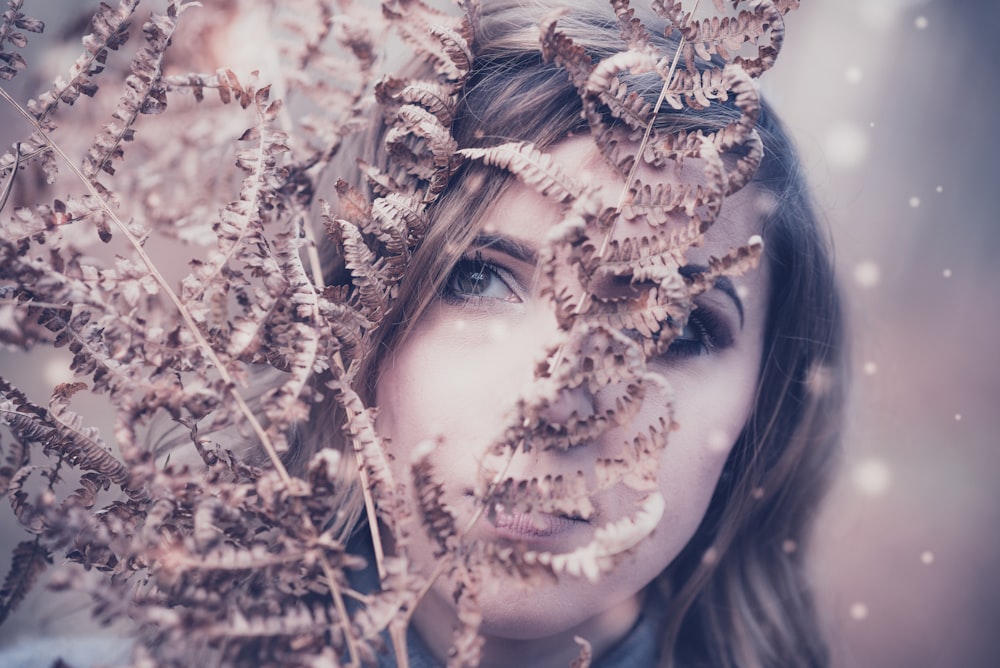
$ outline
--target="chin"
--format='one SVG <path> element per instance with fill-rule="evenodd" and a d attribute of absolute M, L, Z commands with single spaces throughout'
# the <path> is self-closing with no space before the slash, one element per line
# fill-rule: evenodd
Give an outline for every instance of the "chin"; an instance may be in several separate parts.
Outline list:
<path fill-rule="evenodd" d="M 609 578 L 595 584 L 584 579 L 565 576 L 557 580 L 548 575 L 543 575 L 546 581 L 525 583 L 513 577 L 498 578 L 480 596 L 478 601 L 483 617 L 481 631 L 487 636 L 517 640 L 535 640 L 566 634 L 570 636 L 590 632 L 585 630 L 594 625 L 612 624 L 616 626 L 626 619 L 633 619 L 638 612 L 640 596 L 630 588 Z"/>
<path fill-rule="evenodd" d="M 555 594 L 547 595 L 543 592 L 536 592 L 534 596 L 522 591 L 519 595 L 498 597 L 480 601 L 483 617 L 481 630 L 486 636 L 523 640 L 528 640 L 554 636 L 579 626 L 590 616 L 585 608 L 568 606 L 563 602 L 557 602 Z M 589 612 L 593 615 L 593 608 Z"/>

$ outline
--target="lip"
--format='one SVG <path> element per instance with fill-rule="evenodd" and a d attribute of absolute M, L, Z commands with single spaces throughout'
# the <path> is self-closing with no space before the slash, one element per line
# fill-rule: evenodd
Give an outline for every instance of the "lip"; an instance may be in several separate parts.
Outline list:
<path fill-rule="evenodd" d="M 528 540 L 551 539 L 563 536 L 581 527 L 588 526 L 589 522 L 583 519 L 546 513 L 536 513 L 530 514 L 518 511 L 508 511 L 502 504 L 496 503 L 488 516 L 488 520 L 498 535 L 509 539 L 523 541 Z"/>

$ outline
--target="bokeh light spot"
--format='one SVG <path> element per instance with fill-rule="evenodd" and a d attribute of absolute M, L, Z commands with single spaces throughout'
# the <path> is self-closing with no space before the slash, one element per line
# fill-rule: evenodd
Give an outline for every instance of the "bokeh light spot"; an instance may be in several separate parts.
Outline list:
<path fill-rule="evenodd" d="M 843 169 L 850 169 L 861 165 L 869 154 L 869 140 L 867 136 L 856 124 L 846 121 L 842 121 L 833 124 L 826 133 L 823 139 L 823 148 L 828 160 L 833 167 Z"/>
<path fill-rule="evenodd" d="M 722 429 L 716 429 L 709 434 L 706 443 L 707 447 L 712 451 L 721 453 L 727 451 L 734 441 Z"/>
<path fill-rule="evenodd" d="M 717 563 L 718 559 L 718 550 L 714 547 L 709 547 L 703 554 L 702 559 L 702 563 L 706 565 L 711 565 Z"/>
<path fill-rule="evenodd" d="M 862 287 L 867 288 L 873 287 L 879 283 L 880 277 L 880 270 L 878 265 L 872 261 L 864 261 L 855 266 L 853 274 L 854 279 L 857 284 Z"/>
<path fill-rule="evenodd" d="M 869 458 L 859 463 L 852 472 L 852 480 L 856 489 L 867 496 L 879 496 L 885 493 L 889 487 L 891 480 L 891 471 L 885 462 L 877 458 Z"/>
<path fill-rule="evenodd" d="M 61 357 L 54 357 L 47 360 L 44 364 L 42 370 L 42 377 L 47 384 L 53 386 L 72 381 L 74 375 L 67 366 Z"/>

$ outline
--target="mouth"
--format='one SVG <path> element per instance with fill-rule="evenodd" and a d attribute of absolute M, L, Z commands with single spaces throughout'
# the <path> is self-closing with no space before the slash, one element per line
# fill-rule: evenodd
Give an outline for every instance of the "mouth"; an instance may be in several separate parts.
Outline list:
<path fill-rule="evenodd" d="M 526 513 L 518 511 L 508 511 L 502 504 L 496 503 L 488 515 L 488 519 L 498 532 L 512 536 L 534 538 L 544 538 L 564 533 L 582 524 L 589 524 L 586 520 L 565 515 L 558 515 L 547 513 Z"/>

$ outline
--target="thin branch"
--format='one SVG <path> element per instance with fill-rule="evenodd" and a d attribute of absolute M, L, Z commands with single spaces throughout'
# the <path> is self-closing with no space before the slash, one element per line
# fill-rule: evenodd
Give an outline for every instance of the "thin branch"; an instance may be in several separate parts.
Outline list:
<path fill-rule="evenodd" d="M 319 553 L 319 562 L 329 586 L 331 595 L 338 614 L 344 627 L 343 631 L 348 650 L 349 666 L 360 667 L 360 655 L 350 627 L 350 619 L 343 598 L 344 594 L 337 583 L 331 566 L 326 555 Z"/>
<path fill-rule="evenodd" d="M 307 241 L 306 252 L 307 257 L 314 284 L 319 292 L 323 291 L 325 287 L 325 282 L 315 236 L 312 226 L 305 222 L 303 216 L 303 221 L 301 227 Z"/>
<path fill-rule="evenodd" d="M 238 391 L 234 380 L 215 351 L 199 329 L 190 313 L 145 251 L 140 241 L 121 220 L 93 184 L 67 155 L 41 127 L 33 116 L 27 111 L 1 87 L 0 95 L 22 115 L 41 136 L 48 145 L 65 163 L 100 205 L 102 209 L 128 241 L 158 286 L 174 305 L 190 332 L 210 363 L 214 365 L 241 413 L 251 427 L 271 461 L 283 483 L 290 484 L 291 478 L 283 464 L 271 439 L 253 412 Z"/>
<path fill-rule="evenodd" d="M 635 178 L 638 168 L 642 161 L 642 156 L 650 137 L 656 117 L 660 110 L 675 76 L 677 66 L 686 38 L 682 35 L 675 52 L 673 59 L 656 104 L 648 122 L 635 159 L 631 167 L 622 190 L 615 211 L 617 215 L 621 213 L 628 195 L 629 189 Z M 600 249 L 598 256 L 603 257 L 620 216 L 616 215 Z M 700 0 L 696 0 L 691 12 L 690 17 L 697 11 Z"/>
<path fill-rule="evenodd" d="M 496 474 L 490 483 L 484 496 L 485 502 L 479 505 L 475 512 L 463 529 L 460 535 L 465 536 L 482 516 L 497 486 L 505 477 L 515 454 L 519 449 L 511 448 L 502 468 Z M 441 559 L 416 597 L 418 603 L 430 590 L 432 586 L 450 564 L 452 555 L 450 553 Z M 406 621 L 408 626 L 416 607 L 416 603 L 408 612 Z"/>
<path fill-rule="evenodd" d="M 616 214 L 597 254 L 598 259 L 603 258 L 615 231 L 631 185 L 635 178 L 639 166 L 642 160 L 642 155 L 649 140 L 656 117 L 659 112 L 666 97 L 668 90 L 674 79 L 680 56 L 685 43 L 685 38 L 682 34 L 666 78 L 660 92 L 659 97 L 648 122 L 635 159 L 625 181 L 615 210 Z M 554 359 L 549 368 L 554 370 L 561 362 L 564 355 L 565 344 L 556 351 Z M 574 316 L 578 316 L 587 299 L 587 294 L 583 293 L 572 311 Z M 697 11 L 700 0 L 696 0 L 690 15 Z"/>
<path fill-rule="evenodd" d="M 19 168 L 22 155 L 21 152 L 21 143 L 19 142 L 15 144 L 15 162 L 11 169 L 11 174 L 4 187 L 3 193 L 0 196 L 0 211 L 2 211 L 5 207 L 12 190 L 15 177 Z"/>

